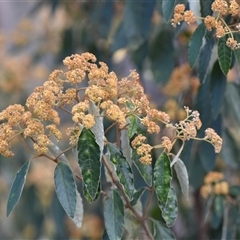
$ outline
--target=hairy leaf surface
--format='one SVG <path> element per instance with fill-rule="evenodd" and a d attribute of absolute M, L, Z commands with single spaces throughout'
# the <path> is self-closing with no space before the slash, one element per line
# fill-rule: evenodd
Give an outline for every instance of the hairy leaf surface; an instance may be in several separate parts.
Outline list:
<path fill-rule="evenodd" d="M 108 149 L 110 153 L 110 161 L 114 164 L 116 168 L 116 172 L 121 184 L 122 184 L 126 192 L 126 193 L 129 197 L 131 200 L 134 190 L 133 177 L 132 170 L 128 162 L 124 156 L 123 155 L 122 151 L 115 145 L 111 143 L 108 143 Z"/>
<path fill-rule="evenodd" d="M 99 190 L 100 178 L 100 170 L 101 164 L 100 160 L 101 156 L 101 152 L 99 146 L 96 141 L 93 133 L 89 130 L 85 128 L 83 128 L 79 138 L 77 149 L 78 151 L 78 163 L 82 174 L 84 185 L 84 194 L 89 202 L 95 201 L 97 197 L 100 189 Z"/>
<path fill-rule="evenodd" d="M 172 170 L 170 166 L 170 160 L 168 156 L 165 152 L 162 152 L 158 158 L 155 164 L 154 171 L 154 182 L 156 194 L 161 206 L 162 206 L 163 209 L 166 205 L 168 199 L 168 195 L 170 190 L 170 186 L 172 178 Z"/>
<path fill-rule="evenodd" d="M 108 197 L 105 202 L 104 205 L 104 220 L 107 234 L 110 240 L 120 240 L 122 236 L 123 231 L 124 219 L 124 207 L 123 202 L 119 194 L 116 190 L 111 190 L 108 195 Z"/>
<path fill-rule="evenodd" d="M 193 34 L 190 40 L 189 44 L 188 53 L 188 57 L 189 63 L 191 68 L 193 68 L 195 64 L 200 53 L 200 50 L 202 46 L 203 40 L 204 34 L 205 36 L 206 28 L 204 23 L 201 23 L 197 28 Z"/>
<path fill-rule="evenodd" d="M 14 207 L 15 207 L 21 196 L 26 179 L 26 176 L 28 172 L 30 164 L 30 161 L 26 161 L 28 162 L 25 162 L 16 174 L 9 193 L 7 205 L 7 217 L 11 213 Z"/>
<path fill-rule="evenodd" d="M 59 162 L 56 167 L 54 172 L 54 176 L 55 188 L 59 201 L 61 204 L 63 208 L 70 217 L 73 218 L 75 214 L 76 206 L 76 196 L 75 181 L 73 176 L 72 171 L 68 165 L 62 162 Z"/>

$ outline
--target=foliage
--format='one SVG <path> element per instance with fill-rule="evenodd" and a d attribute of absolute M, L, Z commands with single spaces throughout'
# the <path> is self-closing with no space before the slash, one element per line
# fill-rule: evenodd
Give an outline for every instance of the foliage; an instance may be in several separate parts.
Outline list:
<path fill-rule="evenodd" d="M 200 193 L 207 203 L 204 223 L 216 236 L 220 231 L 222 238 L 239 237 L 238 227 L 239 223 L 239 186 L 234 183 L 231 187 L 220 173 L 212 172 L 222 145 L 221 131 L 223 117 L 226 122 L 226 115 L 232 114 L 233 118 L 229 128 L 223 128 L 223 143 L 222 156 L 227 163 L 233 166 L 239 166 L 236 154 L 239 150 L 239 138 L 236 133 L 240 121 L 237 100 L 240 96 L 238 85 L 227 83 L 228 75 L 239 60 L 238 25 L 236 18 L 239 14 L 239 5 L 232 0 L 199 1 L 201 16 L 196 16 L 187 1 L 163 1 L 158 2 L 154 1 L 140 1 L 136 9 L 133 0 L 121 4 L 123 17 L 117 18 L 113 13 L 114 2 L 99 3 L 94 6 L 89 3 L 82 5 L 89 9 L 94 9 L 96 14 L 89 19 L 89 26 L 85 25 L 82 31 L 81 45 L 106 59 L 107 64 L 98 61 L 92 53 L 74 54 L 63 60 L 67 70 L 54 70 L 45 83 L 33 91 L 24 105 L 17 104 L 11 105 L 0 113 L 1 124 L 0 129 L 1 146 L 0 152 L 3 156 L 12 157 L 11 144 L 15 138 L 21 138 L 24 146 L 33 156 L 30 161 L 25 162 L 16 175 L 11 188 L 7 205 L 7 216 L 11 213 L 20 198 L 30 166 L 40 158 L 45 158 L 56 164 L 54 175 L 55 190 L 59 201 L 68 216 L 80 228 L 84 222 L 84 212 L 88 203 L 95 203 L 99 198 L 103 200 L 103 212 L 105 228 L 103 239 L 141 238 L 150 239 L 175 239 L 172 229 L 179 213 L 182 211 L 180 189 L 185 199 L 189 199 L 189 183 L 193 186 L 196 205 L 198 204 L 197 195 Z M 108 56 L 116 56 L 123 48 L 127 51 L 141 74 L 148 61 L 155 81 L 163 87 L 162 93 L 171 98 L 165 105 L 165 111 L 151 105 L 143 88 L 144 82 L 134 70 L 126 77 L 118 79 L 117 74 L 108 70 L 111 66 Z M 176 58 L 176 39 L 183 37 L 182 33 L 190 33 L 189 42 L 186 47 L 189 66 L 182 64 L 174 68 L 174 64 L 180 60 Z M 183 105 L 191 105 L 192 111 L 188 106 L 177 111 L 178 105 L 175 100 L 181 98 L 190 81 L 192 86 L 190 96 L 195 99 L 194 103 L 185 101 Z M 61 111 L 73 121 L 66 131 L 67 141 L 63 151 L 61 141 L 64 132 L 61 126 L 63 119 Z M 94 36 L 100 36 L 103 42 L 97 44 L 92 40 L 90 32 L 85 30 L 90 26 L 96 26 L 97 32 Z M 151 208 L 154 202 L 158 203 L 158 217 L 151 215 Z M 72 150 L 78 168 L 66 157 Z M 188 25 L 193 25 L 198 18 L 200 23 L 188 32 Z M 80 181 L 82 187 L 79 194 L 76 180 Z M 138 181 L 145 182 L 139 187 Z M 108 18 L 102 18 L 105 13 Z M 109 18 L 114 23 L 109 24 Z"/>

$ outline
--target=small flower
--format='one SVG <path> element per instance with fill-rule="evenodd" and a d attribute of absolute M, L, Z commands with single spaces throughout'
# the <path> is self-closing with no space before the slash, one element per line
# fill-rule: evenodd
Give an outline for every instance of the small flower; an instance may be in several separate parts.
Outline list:
<path fill-rule="evenodd" d="M 210 141 L 214 147 L 215 148 L 215 152 L 218 153 L 221 151 L 222 145 L 222 139 L 213 129 L 209 128 L 205 130 L 205 139 Z"/>
<path fill-rule="evenodd" d="M 168 137 L 164 136 L 162 138 L 162 141 L 163 139 L 162 143 L 161 143 L 164 148 L 166 148 L 167 152 L 170 152 L 173 146 L 172 142 L 171 141 Z"/>
<path fill-rule="evenodd" d="M 188 10 L 186 11 L 185 11 L 183 15 L 185 23 L 186 22 L 189 26 L 192 22 L 193 24 L 196 20 L 196 16 L 195 18 L 194 13 L 192 10 Z"/>
<path fill-rule="evenodd" d="M 209 15 L 204 18 L 204 23 L 208 31 L 210 31 L 214 28 L 216 27 L 216 21 L 214 17 Z"/>

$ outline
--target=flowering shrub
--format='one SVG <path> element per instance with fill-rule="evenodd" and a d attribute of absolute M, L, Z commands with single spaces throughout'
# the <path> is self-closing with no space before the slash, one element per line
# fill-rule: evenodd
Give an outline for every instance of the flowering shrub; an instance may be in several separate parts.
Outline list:
<path fill-rule="evenodd" d="M 205 137 L 201 138 L 197 137 L 197 132 L 202 126 L 198 111 L 193 111 L 185 106 L 186 118 L 173 125 L 168 114 L 150 107 L 149 102 L 139 81 L 139 75 L 133 70 L 128 77 L 119 80 L 114 72 L 109 72 L 106 64 L 102 62 L 96 64 L 96 57 L 90 53 L 84 53 L 80 55 L 76 54 L 66 58 L 63 62 L 69 69 L 65 72 L 56 69 L 43 85 L 35 88 L 34 92 L 28 97 L 25 106 L 17 104 L 8 107 L 0 113 L 0 120 L 1 154 L 7 157 L 12 157 L 11 143 L 14 138 L 20 137 L 25 146 L 34 154 L 32 159 L 24 164 L 16 176 L 10 192 L 7 208 L 7 215 L 10 214 L 20 197 L 31 161 L 40 157 L 44 157 L 56 163 L 54 177 L 56 193 L 63 208 L 76 225 L 81 227 L 83 216 L 82 199 L 76 187 L 75 178 L 83 182 L 83 192 L 85 197 L 90 203 L 96 200 L 101 193 L 107 196 L 104 205 L 104 214 L 106 233 L 110 239 L 118 239 L 122 236 L 124 225 L 124 208 L 129 209 L 142 227 L 147 237 L 152 240 L 153 236 L 148 227 L 148 206 L 141 212 L 136 211 L 135 207 L 144 191 L 149 190 L 149 204 L 151 203 L 154 191 L 156 193 L 163 219 L 168 227 L 172 226 L 177 216 L 177 200 L 172 183 L 172 172 L 174 167 L 184 195 L 188 199 L 188 174 L 185 166 L 179 157 L 183 149 L 185 142 L 191 139 L 208 142 L 213 145 L 216 153 L 221 152 L 222 140 L 211 127 L 205 130 Z M 69 146 L 62 151 L 56 143 L 61 140 L 62 134 L 58 127 L 61 123 L 60 109 L 71 116 L 73 123 L 67 130 Z M 147 143 L 147 134 L 160 134 L 160 124 L 173 132 L 172 137 L 164 136 L 159 144 L 154 146 Z M 76 148 L 76 158 L 81 172 L 80 176 L 73 172 L 64 153 Z M 145 188 L 135 189 L 132 168 L 132 163 L 136 166 L 148 186 Z M 103 165 L 108 179 L 111 183 L 111 189 L 101 189 L 100 171 Z M 106 134 L 110 129 L 115 129 L 117 133 L 114 143 L 108 141 Z M 161 153 L 153 165 L 152 159 L 152 150 L 161 147 Z M 177 140 L 181 141 L 182 145 L 177 154 L 173 155 L 172 150 Z M 163 225 L 154 224 L 156 228 L 165 228 L 170 237 L 172 231 Z M 105 118 L 113 123 L 105 130 L 103 122 Z M 130 236 L 135 236 L 136 232 L 129 232 Z M 83 86 L 83 81 L 88 84 Z M 28 140 L 32 142 L 31 147 Z"/>
<path fill-rule="evenodd" d="M 21 196 L 27 174 L 29 182 L 42 182 L 36 186 L 41 189 L 52 189 L 49 180 L 52 170 L 46 162 L 55 167 L 54 174 L 55 189 L 60 203 L 69 217 L 66 227 L 71 233 L 71 237 L 76 238 L 83 236 L 98 239 L 102 236 L 102 219 L 87 214 L 88 208 L 84 201 L 92 203 L 100 199 L 97 204 L 103 204 L 103 215 L 106 230 L 103 234 L 103 239 L 174 239 L 171 225 L 178 238 L 179 221 L 174 225 L 178 214 L 182 225 L 189 224 L 188 231 L 182 238 L 212 238 L 221 234 L 223 239 L 239 238 L 239 201 L 240 191 L 238 178 L 232 174 L 212 172 L 215 166 L 216 155 L 221 151 L 221 157 L 217 155 L 216 170 L 223 171 L 222 161 L 238 162 L 239 151 L 238 125 L 240 118 L 238 107 L 240 97 L 237 85 L 229 83 L 230 76 L 240 62 L 239 37 L 239 6 L 236 0 L 200 0 L 194 3 L 199 5 L 199 17 L 193 10 L 191 1 L 175 1 L 163 0 L 159 2 L 152 0 L 147 2 L 141 0 L 136 6 L 134 1 L 109 1 L 96 4 L 82 3 L 67 11 L 74 23 L 85 26 L 70 26 L 76 35 L 76 29 L 82 28 L 81 41 L 74 36 L 74 42 L 78 42 L 76 49 L 98 49 L 102 59 L 111 53 L 114 61 L 121 61 L 124 54 L 131 55 L 141 74 L 148 68 L 156 85 L 162 88 L 157 90 L 166 101 L 163 110 L 155 106 L 144 93 L 144 81 L 139 79 L 138 73 L 134 70 L 125 78 L 118 79 L 117 73 L 109 72 L 107 64 L 98 61 L 92 53 L 75 54 L 63 60 L 67 71 L 55 70 L 43 85 L 36 88 L 23 105 L 15 104 L 8 107 L 0 113 L 0 154 L 6 157 L 18 156 L 14 150 L 15 144 L 21 144 L 32 156 L 17 173 L 10 191 L 7 206 L 7 216 L 11 213 Z M 115 9 L 124 16 L 113 24 L 109 23 Z M 26 78 L 18 70 L 14 75 L 10 75 L 14 82 Z M 41 202 L 50 204 L 51 200 L 46 192 L 40 196 Z M 99 227 L 98 233 L 94 238 L 87 226 Z M 8 85 L 7 80 L 3 89 L 16 89 L 16 84 Z M 91 20 L 92 8 L 100 12 Z M 90 36 L 88 30 L 89 25 L 94 31 L 94 36 Z M 83 21 L 76 21 L 76 11 Z M 66 128 L 65 118 L 72 120 Z M 158 207 L 153 213 L 152 208 L 157 201 Z M 57 51 L 57 43 L 49 37 Z M 189 202 L 182 201 L 182 197 L 190 198 Z M 205 208 L 205 223 L 201 222 Z M 181 47 L 188 49 L 187 57 Z M 189 211 L 190 205 L 197 211 Z M 11 64 L 11 68 L 19 70 L 16 66 Z M 74 155 L 74 163 L 69 155 Z M 139 180 L 144 183 L 139 188 Z M 79 229 L 75 230 L 72 221 Z M 66 35 L 69 35 L 68 23 Z M 237 165 L 233 168 L 237 172 Z M 80 185 L 80 191 L 76 188 Z"/>

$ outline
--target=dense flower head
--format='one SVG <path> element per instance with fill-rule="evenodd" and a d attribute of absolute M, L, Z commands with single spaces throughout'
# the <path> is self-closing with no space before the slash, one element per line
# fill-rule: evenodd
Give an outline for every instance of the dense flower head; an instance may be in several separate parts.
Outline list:
<path fill-rule="evenodd" d="M 152 160 L 151 151 L 153 147 L 148 144 L 144 143 L 146 139 L 146 137 L 141 134 L 139 134 L 139 135 L 135 137 L 133 141 L 131 142 L 133 149 L 136 149 L 136 151 L 139 157 L 139 160 L 142 164 L 147 165 L 151 164 Z"/>
<path fill-rule="evenodd" d="M 236 0 L 214 0 L 211 6 L 212 12 L 213 10 L 213 15 L 208 15 L 204 18 L 198 17 L 203 20 L 207 30 L 210 31 L 215 30 L 215 34 L 216 38 L 221 38 L 228 34 L 229 37 L 228 39 L 225 44 L 233 50 L 239 49 L 240 45 L 234 38 L 233 33 L 240 30 L 237 23 L 229 25 L 225 21 L 225 16 L 236 17 L 240 17 L 240 7 Z M 185 6 L 182 4 L 177 4 L 175 7 L 173 17 L 171 20 L 172 25 L 175 27 L 182 21 L 184 21 L 189 24 L 195 22 L 196 18 L 191 10 L 185 10 Z"/>
<path fill-rule="evenodd" d="M 227 195 L 229 192 L 229 184 L 225 181 L 223 181 L 224 176 L 223 173 L 217 172 L 212 171 L 207 174 L 204 179 L 204 185 L 201 187 L 200 192 L 203 198 L 207 198 L 212 194 L 223 195 Z"/>
<path fill-rule="evenodd" d="M 210 141 L 210 143 L 214 146 L 216 154 L 217 152 L 218 154 L 221 150 L 222 146 L 222 139 L 213 129 L 209 128 L 205 130 L 205 139 L 209 141 Z"/>
<path fill-rule="evenodd" d="M 186 118 L 175 125 L 175 126 L 177 130 L 177 137 L 184 140 L 188 140 L 192 138 L 195 138 L 197 134 L 197 130 L 201 128 L 202 124 L 202 123 L 199 117 L 200 116 L 199 112 L 195 110 L 195 111 L 190 110 L 188 107 L 184 107 L 185 110 L 187 114 Z"/>

